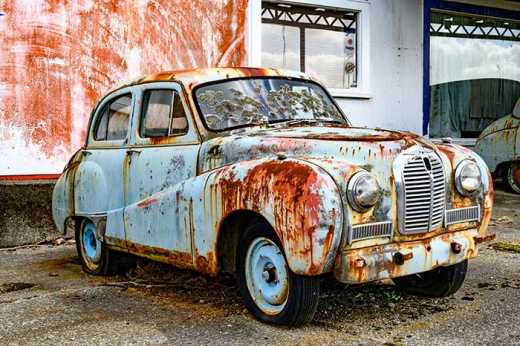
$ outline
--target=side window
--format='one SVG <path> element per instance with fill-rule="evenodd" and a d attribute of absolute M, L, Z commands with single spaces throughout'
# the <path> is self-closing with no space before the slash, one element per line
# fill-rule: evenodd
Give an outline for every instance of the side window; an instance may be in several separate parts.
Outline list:
<path fill-rule="evenodd" d="M 177 135 L 186 133 L 188 125 L 186 117 L 180 96 L 174 90 L 147 90 L 144 95 L 143 102 L 143 110 L 140 131 L 140 136 L 144 138 L 151 137 L 161 137 L 171 135 Z"/>
<path fill-rule="evenodd" d="M 181 98 L 176 92 L 173 103 L 172 120 L 170 128 L 170 134 L 181 134 L 186 132 L 188 127 L 187 119 Z"/>
<path fill-rule="evenodd" d="M 104 108 L 98 118 L 94 134 L 94 139 L 98 141 L 111 140 L 121 140 L 126 137 L 128 130 L 132 100 L 131 94 L 127 94 L 119 97 L 108 103 Z"/>

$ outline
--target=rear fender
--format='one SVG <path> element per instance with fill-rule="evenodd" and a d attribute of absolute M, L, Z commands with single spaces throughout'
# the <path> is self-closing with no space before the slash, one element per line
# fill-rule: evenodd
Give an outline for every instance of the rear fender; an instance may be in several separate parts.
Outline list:
<path fill-rule="evenodd" d="M 81 148 L 70 158 L 64 169 L 62 174 L 57 181 L 54 187 L 52 197 L 52 209 L 53 219 L 58 230 L 63 233 L 65 232 L 65 223 L 68 218 L 75 216 L 75 208 L 74 191 L 76 172 L 82 159 Z"/>

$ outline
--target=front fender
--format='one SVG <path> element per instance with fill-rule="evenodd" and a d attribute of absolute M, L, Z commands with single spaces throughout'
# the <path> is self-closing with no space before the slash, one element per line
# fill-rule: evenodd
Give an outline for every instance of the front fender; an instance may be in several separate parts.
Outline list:
<path fill-rule="evenodd" d="M 316 275 L 329 271 L 333 263 L 336 252 L 341 240 L 343 220 L 343 210 L 340 191 L 331 176 L 317 165 L 298 159 L 263 159 L 236 163 L 216 170 L 207 180 L 206 198 L 211 202 L 212 215 L 219 215 L 220 222 L 233 212 L 239 210 L 251 210 L 260 214 L 271 224 L 282 244 L 289 267 L 294 273 L 302 275 Z"/>

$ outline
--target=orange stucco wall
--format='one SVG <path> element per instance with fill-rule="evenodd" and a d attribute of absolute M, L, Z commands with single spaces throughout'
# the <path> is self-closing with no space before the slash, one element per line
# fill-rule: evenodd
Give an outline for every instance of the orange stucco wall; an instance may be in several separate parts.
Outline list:
<path fill-rule="evenodd" d="M 86 126 L 91 108 L 102 94 L 121 81 L 156 71 L 196 67 L 221 66 L 236 66 L 246 64 L 245 40 L 247 0 L 0 0 L 0 175 L 48 174 L 60 172 L 70 155 L 83 144 Z"/>

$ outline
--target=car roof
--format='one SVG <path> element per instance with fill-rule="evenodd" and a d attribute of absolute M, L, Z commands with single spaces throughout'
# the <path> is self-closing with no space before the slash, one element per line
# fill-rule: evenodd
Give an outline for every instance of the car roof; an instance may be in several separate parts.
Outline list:
<path fill-rule="evenodd" d="M 153 82 L 163 82 L 174 81 L 181 82 L 187 90 L 191 91 L 196 86 L 203 83 L 237 78 L 258 77 L 283 77 L 307 79 L 315 80 L 304 73 L 295 71 L 279 69 L 267 68 L 237 67 L 220 67 L 218 68 L 202 68 L 181 70 L 165 71 L 153 74 L 143 76 L 134 80 L 125 83 L 111 90 L 109 94 L 121 88 Z"/>

